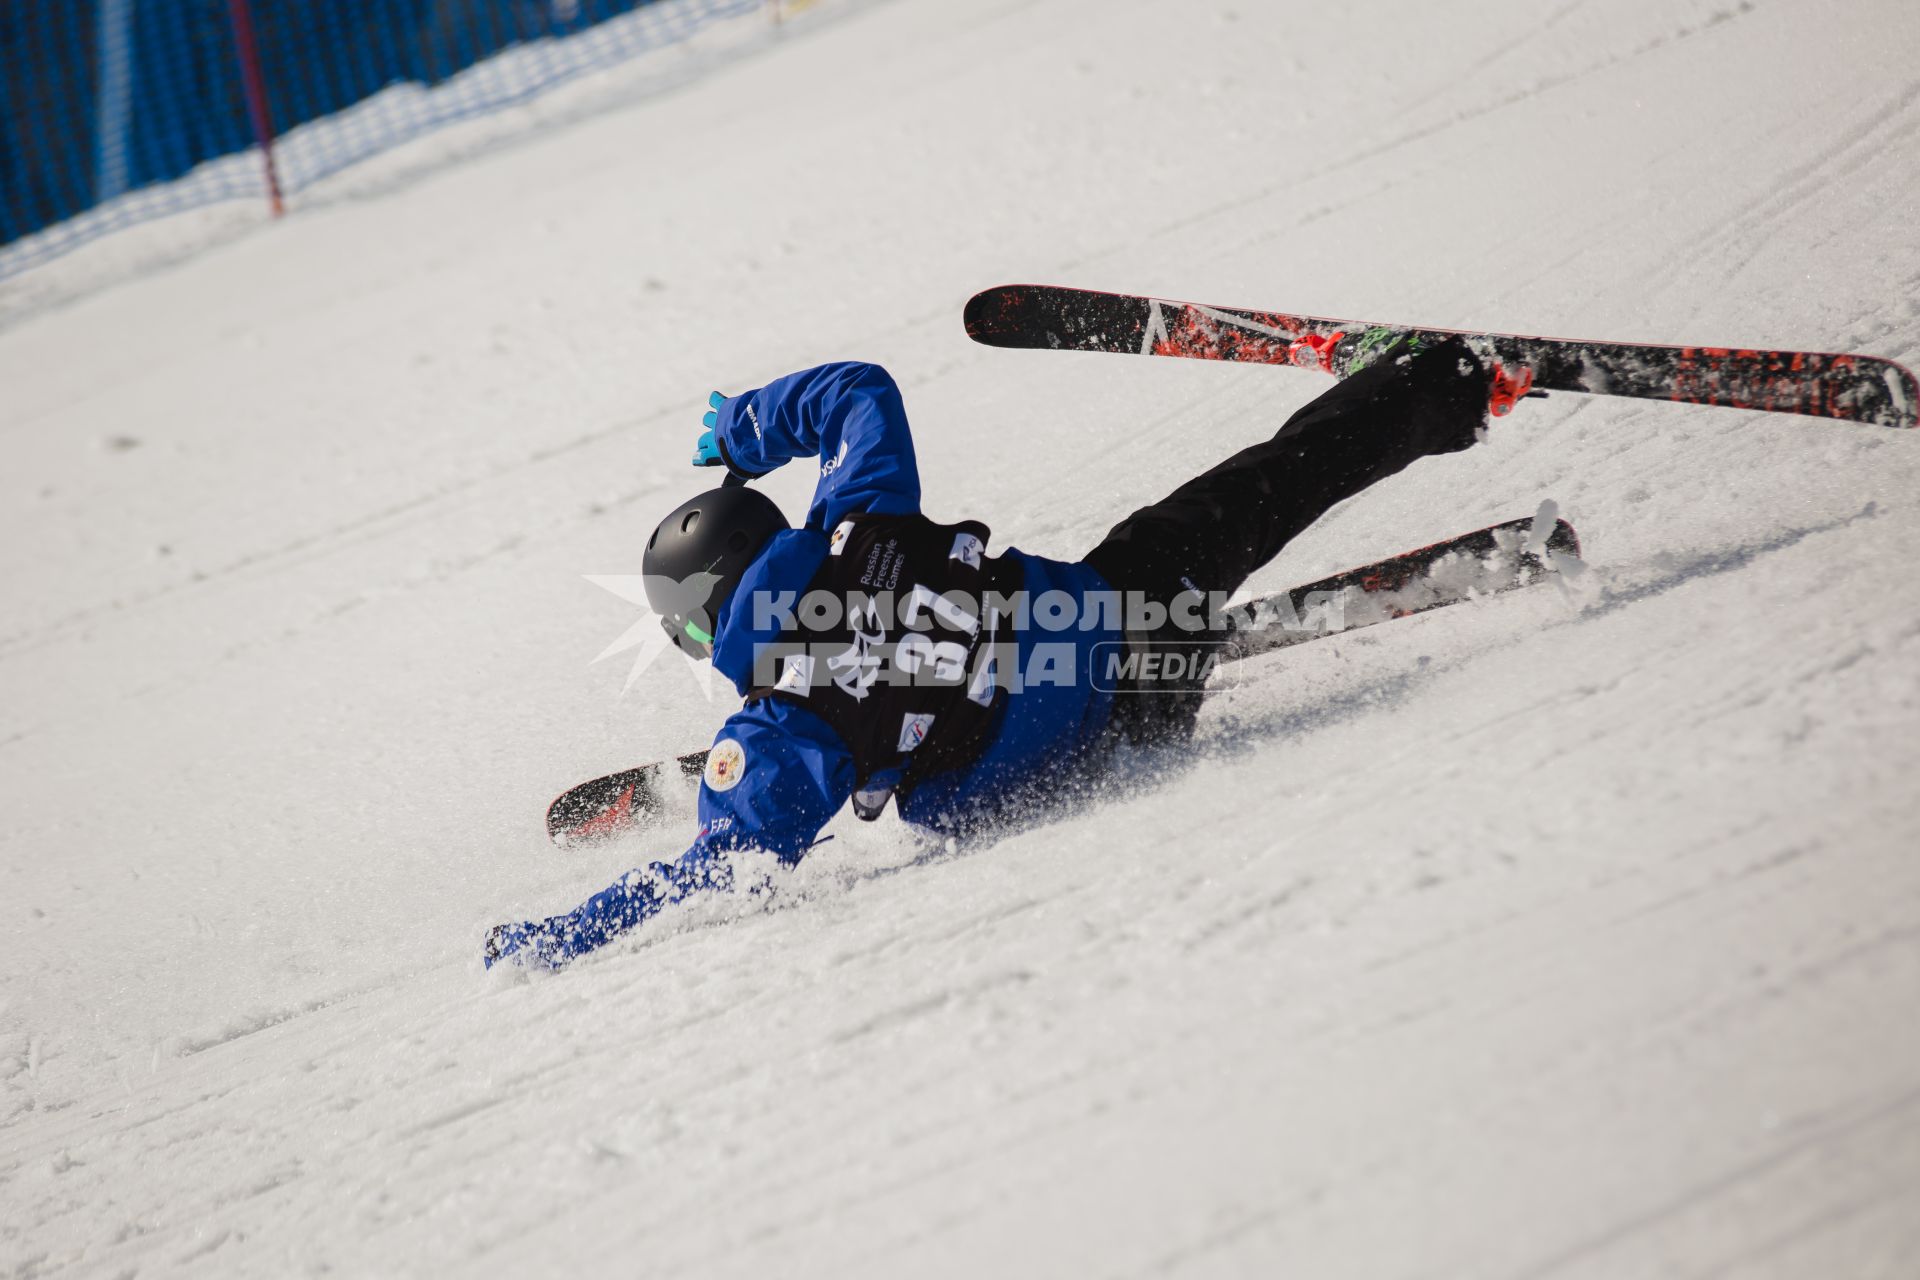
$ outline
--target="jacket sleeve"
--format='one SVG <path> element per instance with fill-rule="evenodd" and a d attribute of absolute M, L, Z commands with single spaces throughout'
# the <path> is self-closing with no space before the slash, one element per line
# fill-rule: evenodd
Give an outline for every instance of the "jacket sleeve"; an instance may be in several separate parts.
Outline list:
<path fill-rule="evenodd" d="M 760 699 L 735 712 L 720 729 L 710 752 L 698 799 L 700 827 L 694 848 L 716 851 L 745 848 L 765 850 L 794 865 L 852 793 L 855 772 L 851 753 L 820 716 L 784 700 Z"/>
<path fill-rule="evenodd" d="M 900 392 L 890 375 L 878 365 L 842 361 L 791 374 L 756 390 L 728 399 L 722 407 L 717 439 L 727 466 L 750 478 L 766 474 L 789 460 L 806 457 L 820 458 L 820 476 L 806 523 L 822 532 L 855 513 L 899 515 L 919 512 L 921 491 L 911 436 Z"/>

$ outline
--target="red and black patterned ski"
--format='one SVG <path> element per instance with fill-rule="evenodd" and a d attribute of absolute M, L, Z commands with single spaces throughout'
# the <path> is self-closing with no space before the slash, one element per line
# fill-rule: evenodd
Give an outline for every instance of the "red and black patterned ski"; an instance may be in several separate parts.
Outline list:
<path fill-rule="evenodd" d="M 1535 389 L 1618 396 L 1786 413 L 1904 428 L 1920 425 L 1920 388 L 1911 372 L 1891 360 L 1865 355 L 1700 346 L 1637 345 L 1487 333 L 1246 310 L 1056 286 L 1010 285 L 982 291 L 968 302 L 964 315 L 968 335 L 982 344 L 1004 348 L 1097 351 L 1315 367 L 1342 377 L 1405 334 L 1444 336 L 1460 333 L 1486 340 L 1504 364 L 1532 369 Z"/>
<path fill-rule="evenodd" d="M 1532 584 L 1579 555 L 1579 543 L 1572 525 L 1549 516 L 1512 520 L 1250 602 L 1233 611 L 1238 619 L 1223 655 L 1234 660 Z M 597 778 L 568 790 L 551 804 L 545 817 L 549 837 L 562 847 L 594 843 L 643 830 L 665 812 L 673 779 L 694 786 L 705 768 L 708 752 L 702 750 Z"/>
<path fill-rule="evenodd" d="M 1223 656 L 1231 661 L 1533 584 L 1580 557 L 1580 544 L 1573 526 L 1548 514 L 1492 526 L 1256 600 L 1241 608 L 1249 622 L 1233 630 Z"/>

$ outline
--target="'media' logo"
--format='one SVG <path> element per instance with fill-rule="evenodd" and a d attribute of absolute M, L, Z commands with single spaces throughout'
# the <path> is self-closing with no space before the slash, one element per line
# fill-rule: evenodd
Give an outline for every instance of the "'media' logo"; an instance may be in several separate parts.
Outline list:
<path fill-rule="evenodd" d="M 1162 647 L 1140 647 L 1112 641 L 1094 645 L 1091 678 L 1093 688 L 1110 693 L 1150 693 L 1200 689 L 1225 668 L 1222 661 L 1226 645 L 1222 642 L 1193 641 Z"/>

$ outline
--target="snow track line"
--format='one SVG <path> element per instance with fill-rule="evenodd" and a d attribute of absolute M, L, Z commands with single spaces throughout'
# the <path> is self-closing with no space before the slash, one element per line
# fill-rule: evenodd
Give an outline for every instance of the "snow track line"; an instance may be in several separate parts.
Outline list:
<path fill-rule="evenodd" d="M 129 596 L 78 609 L 31 628 L 0 637 L 0 663 L 58 641 L 75 628 L 104 617 L 124 615 L 260 569 L 271 568 L 307 554 L 325 554 L 363 538 L 379 539 L 410 526 L 413 520 L 449 502 L 553 460 L 666 420 L 677 411 L 664 409 L 643 419 L 631 420 L 533 453 L 484 473 L 260 551 L 246 553 L 213 570 L 198 572 L 193 577 Z M 665 480 L 636 489 L 627 500 L 636 500 L 671 483 Z M 575 522 L 570 520 L 551 531 L 558 532 Z M 482 552 L 476 563 L 491 556 Z"/>
<path fill-rule="evenodd" d="M 1338 174 L 1379 157 L 1520 104 L 1712 30 L 1753 11 L 1753 0 L 1740 0 L 1736 11 L 1717 10 L 1698 25 L 1654 37 L 1623 53 L 1610 54 L 1580 69 L 1545 78 L 1525 89 L 1490 102 L 1459 110 L 1444 120 L 1403 132 L 1391 138 L 1351 150 L 1336 160 L 1262 186 L 1245 195 L 1201 208 L 1158 226 L 1140 238 L 1151 241 L 1168 238 L 1219 215 L 1253 207 L 1277 195 Z M 1062 275 L 1069 275 L 1126 246 L 1116 246 L 1063 260 Z M 1265 231 L 1250 244 L 1262 243 L 1289 233 Z M 1308 224 L 1296 221 L 1294 231 Z"/>
<path fill-rule="evenodd" d="M 1748 568 L 1758 559 L 1793 547 L 1813 537 L 1837 531 L 1881 515 L 1877 503 L 1869 502 L 1857 513 L 1817 524 L 1786 529 L 1765 538 L 1723 550 L 1698 552 L 1680 567 L 1662 572 L 1652 578 L 1623 587 L 1606 586 L 1601 597 L 1582 610 L 1582 618 L 1599 618 L 1699 581 Z M 1621 569 L 1615 580 L 1626 573 Z"/>
<path fill-rule="evenodd" d="M 1688 268 L 1698 268 L 1705 253 L 1722 250 L 1731 241 L 1739 245 L 1731 263 L 1714 279 L 1723 285 L 1745 275 L 1789 216 L 1823 199 L 1839 180 L 1849 178 L 1885 158 L 1894 143 L 1920 133 L 1920 119 L 1913 118 L 1914 105 L 1920 98 L 1920 80 L 1908 84 L 1888 105 L 1874 109 L 1859 123 L 1844 129 L 1806 161 L 1787 170 L 1784 180 L 1761 188 L 1732 216 L 1733 236 L 1724 222 L 1699 230 L 1641 273 L 1641 280 L 1661 284 L 1679 277 Z M 1891 358 L 1902 359 L 1906 353 L 1900 351 Z"/>
<path fill-rule="evenodd" d="M 1577 1244 L 1511 1274 L 1514 1280 L 1545 1280 L 1637 1236 L 1643 1235 L 1701 1206 L 1722 1198 L 1759 1177 L 1920 1106 L 1920 1086 L 1915 1086 L 1850 1118 L 1837 1122 L 1757 1158 L 1736 1165 L 1719 1176 L 1690 1187 L 1657 1206 L 1623 1220 Z"/>
<path fill-rule="evenodd" d="M 1317 732 L 1363 716 L 1403 698 L 1441 676 L 1473 667 L 1488 657 L 1531 643 L 1536 637 L 1594 621 L 1684 587 L 1747 568 L 1765 556 L 1792 548 L 1816 535 L 1837 531 L 1878 513 L 1870 504 L 1856 515 L 1798 529 L 1722 551 L 1703 553 L 1690 562 L 1624 588 L 1608 585 L 1569 616 L 1543 618 L 1535 628 L 1480 642 L 1468 654 L 1403 670 L 1364 687 L 1315 704 L 1292 706 L 1269 716 L 1235 713 L 1221 730 L 1212 734 L 1203 709 L 1202 733 L 1195 738 L 1192 768 L 1197 768 L 1210 758 L 1239 751 L 1257 740 L 1286 740 Z M 1404 619 L 1396 632 L 1353 636 L 1355 643 L 1392 644 L 1395 636 L 1410 637 L 1412 624 L 1444 625 L 1439 615 L 1424 619 Z M 1140 764 L 1149 777 L 1165 782 L 1185 770 L 1178 768 L 1179 756 L 1159 763 L 1143 754 Z M 1519 610 L 1525 597 L 1482 601 L 1483 607 Z M 1632 572 L 1630 565 L 1612 569 L 1596 564 L 1595 569 L 1617 583 Z M 1140 785 L 1140 775 L 1129 772 L 1125 784 Z M 1396 758 L 1419 748 L 1409 747 L 1388 757 Z M 1450 616 L 1461 617 L 1457 607 Z"/>

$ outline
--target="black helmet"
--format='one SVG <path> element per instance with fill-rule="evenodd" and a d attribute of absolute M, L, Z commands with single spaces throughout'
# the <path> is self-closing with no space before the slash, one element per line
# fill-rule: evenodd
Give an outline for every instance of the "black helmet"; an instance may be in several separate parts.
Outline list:
<path fill-rule="evenodd" d="M 769 539 L 790 526 L 777 505 L 762 493 L 742 485 L 730 485 L 697 495 L 666 516 L 649 539 L 641 562 L 648 601 L 677 647 L 697 660 L 711 656 L 715 619 Z"/>

